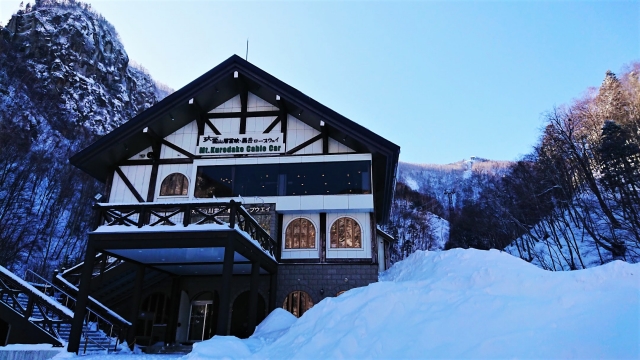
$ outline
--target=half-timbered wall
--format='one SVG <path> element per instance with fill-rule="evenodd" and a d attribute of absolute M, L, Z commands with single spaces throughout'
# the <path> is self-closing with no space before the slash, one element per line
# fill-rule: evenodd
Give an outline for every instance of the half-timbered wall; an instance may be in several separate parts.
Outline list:
<path fill-rule="evenodd" d="M 278 236 L 282 238 L 282 259 L 316 259 L 320 257 L 320 242 L 325 241 L 326 258 L 371 258 L 371 233 L 370 214 L 373 210 L 373 194 L 341 194 L 336 195 L 281 196 L 247 197 L 243 199 L 245 203 L 275 203 L 277 213 L 284 214 L 282 231 Z M 317 137 L 317 140 L 297 151 L 291 156 L 261 156 L 194 159 L 193 163 L 163 164 L 158 165 L 153 197 L 154 201 L 194 201 L 196 171 L 199 166 L 241 165 L 307 162 L 311 164 L 319 162 L 334 161 L 352 161 L 371 160 L 371 154 L 348 154 L 356 152 L 333 138 L 328 138 L 328 151 L 330 155 L 323 155 L 323 139 L 319 136 L 321 132 L 306 124 L 289 113 L 286 119 L 286 150 L 288 151 Z M 362 235 L 362 249 L 331 249 L 329 241 L 330 227 L 336 219 L 345 215 L 356 220 L 361 227 Z M 284 249 L 284 231 L 291 220 L 298 217 L 304 217 L 310 220 L 316 228 L 316 243 L 314 249 Z M 251 117 L 252 111 L 275 111 L 279 109 L 254 94 L 248 92 L 245 134 L 264 133 L 278 116 Z M 153 167 L 149 165 L 121 166 L 122 172 L 142 198 L 146 200 Z M 198 124 L 195 120 L 164 138 L 164 140 L 190 153 L 195 151 L 198 141 Z M 188 196 L 159 196 L 162 182 L 171 173 L 179 173 L 185 175 L 189 182 Z M 115 173 L 109 199 L 113 203 L 131 203 L 138 202 L 137 198 L 129 189 L 124 180 Z M 209 119 L 217 131 L 223 133 L 239 133 L 241 118 L 213 118 Z M 207 113 L 241 112 L 242 108 L 240 94 Z M 160 160 L 184 159 L 188 156 L 162 143 L 160 149 Z M 153 156 L 150 146 L 128 160 L 150 160 Z M 324 232 L 320 228 L 320 212 L 327 214 Z M 210 126 L 204 125 L 204 135 L 217 135 Z M 281 131 L 282 123 L 271 129 L 270 133 L 277 133 Z M 324 239 L 320 239 L 321 232 L 327 235 Z M 218 200 L 227 201 L 232 198 L 218 198 Z"/>
<path fill-rule="evenodd" d="M 151 166 L 122 166 L 119 167 L 123 174 L 128 180 L 140 196 L 145 197 L 148 191 L 151 174 Z M 120 177 L 117 172 L 114 174 L 109 201 L 111 203 L 134 203 L 138 202 L 136 197 L 126 184 L 125 180 Z"/>
<path fill-rule="evenodd" d="M 192 122 L 169 135 L 165 137 L 165 140 L 185 150 L 191 154 L 197 145 L 198 135 L 198 129 L 196 121 L 192 121 Z M 186 158 L 185 155 L 167 146 L 161 146 L 160 157 L 161 159 L 180 158 Z"/>
<path fill-rule="evenodd" d="M 294 148 L 313 138 L 319 136 L 320 132 L 299 120 L 291 115 L 288 115 L 287 133 L 286 142 L 286 148 L 289 150 Z M 322 154 L 322 140 L 318 138 L 318 140 L 295 153 L 297 155 Z"/>

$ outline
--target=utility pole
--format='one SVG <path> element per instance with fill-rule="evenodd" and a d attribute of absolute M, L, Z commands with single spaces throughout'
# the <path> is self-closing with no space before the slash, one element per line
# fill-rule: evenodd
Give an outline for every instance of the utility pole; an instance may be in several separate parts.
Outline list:
<path fill-rule="evenodd" d="M 444 194 L 448 196 L 448 211 L 449 219 L 447 220 L 451 221 L 454 213 L 453 202 L 453 196 L 456 192 L 456 190 L 454 189 L 446 189 L 445 191 L 444 189 Z"/>

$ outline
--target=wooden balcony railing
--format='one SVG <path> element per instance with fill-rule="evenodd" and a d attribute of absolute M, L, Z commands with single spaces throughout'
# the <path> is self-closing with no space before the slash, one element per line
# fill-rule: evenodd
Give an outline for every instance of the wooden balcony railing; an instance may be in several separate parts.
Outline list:
<path fill-rule="evenodd" d="M 240 203 L 231 200 L 230 202 L 152 203 L 128 204 L 97 204 L 93 207 L 99 213 L 98 226 L 108 226 L 121 225 L 141 228 L 147 226 L 151 227 L 168 226 L 184 227 L 211 224 L 225 225 L 232 229 L 237 228 L 248 233 L 250 237 L 258 242 L 263 251 L 275 257 L 276 242 L 259 224 Z"/>

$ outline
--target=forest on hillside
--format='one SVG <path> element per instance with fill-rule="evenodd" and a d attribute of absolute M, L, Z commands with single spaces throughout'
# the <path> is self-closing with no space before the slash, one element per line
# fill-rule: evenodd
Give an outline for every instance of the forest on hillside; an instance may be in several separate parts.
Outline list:
<path fill-rule="evenodd" d="M 629 65 L 619 76 L 608 70 L 602 84 L 598 89 L 591 89 L 573 103 L 554 108 L 545 115 L 545 127 L 533 151 L 511 165 L 502 176 L 491 177 L 484 182 L 477 198 L 469 198 L 450 216 L 451 228 L 447 249 L 456 247 L 486 249 L 504 249 L 517 256 L 550 270 L 574 270 L 602 264 L 617 259 L 637 263 L 640 259 L 640 62 Z"/>
<path fill-rule="evenodd" d="M 29 269 L 48 277 L 54 270 L 74 265 L 81 261 L 89 232 L 95 224 L 92 209 L 95 195 L 103 191 L 103 185 L 69 164 L 69 157 L 98 138 L 154 104 L 171 90 L 154 82 L 143 68 L 132 66 L 113 26 L 86 4 L 75 1 L 38 0 L 32 6 L 29 2 L 0 27 L 0 145 L 0 264 L 20 274 Z"/>

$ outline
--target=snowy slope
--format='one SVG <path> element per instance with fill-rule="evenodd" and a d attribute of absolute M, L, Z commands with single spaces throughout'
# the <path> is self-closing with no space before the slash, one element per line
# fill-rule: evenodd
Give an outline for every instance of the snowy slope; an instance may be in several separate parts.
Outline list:
<path fill-rule="evenodd" d="M 591 269 L 569 272 L 547 272 L 504 252 L 454 249 L 444 252 L 417 252 L 381 275 L 381 282 L 350 291 L 338 297 L 323 300 L 297 320 L 283 310 L 274 311 L 251 338 L 242 341 L 232 337 L 215 337 L 196 346 L 186 359 L 192 360 L 226 358 L 286 359 L 291 358 L 385 358 L 595 358 L 638 359 L 640 353 L 640 264 L 629 264 L 617 261 Z"/>
<path fill-rule="evenodd" d="M 446 190 L 456 190 L 453 200 L 454 208 L 459 209 L 465 199 L 476 199 L 486 178 L 501 175 L 505 172 L 511 162 L 490 160 L 477 157 L 472 157 L 452 164 L 416 164 L 400 162 L 398 168 L 398 181 L 405 183 L 414 190 L 433 196 L 444 206 L 448 206 L 448 199 L 444 192 Z"/>

